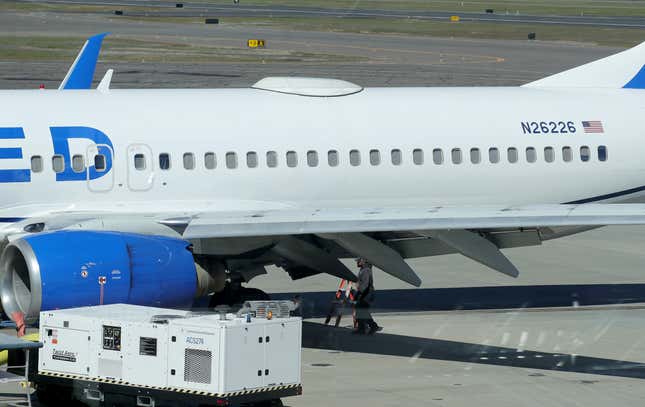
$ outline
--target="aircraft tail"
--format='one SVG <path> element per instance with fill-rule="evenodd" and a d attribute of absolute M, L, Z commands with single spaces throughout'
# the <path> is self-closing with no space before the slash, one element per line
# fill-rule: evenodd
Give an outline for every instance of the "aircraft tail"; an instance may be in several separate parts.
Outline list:
<path fill-rule="evenodd" d="M 95 71 L 96 66 L 103 38 L 109 33 L 102 33 L 90 37 L 85 43 L 74 62 L 67 73 L 58 90 L 77 89 L 90 89 Z"/>
<path fill-rule="evenodd" d="M 620 88 L 645 89 L 645 41 L 635 47 L 596 61 L 523 85 L 525 87 L 579 87 L 602 88 Z"/>

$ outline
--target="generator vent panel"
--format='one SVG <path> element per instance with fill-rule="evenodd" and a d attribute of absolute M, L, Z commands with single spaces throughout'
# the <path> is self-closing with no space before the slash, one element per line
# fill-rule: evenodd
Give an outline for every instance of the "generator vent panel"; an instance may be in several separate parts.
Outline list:
<path fill-rule="evenodd" d="M 205 350 L 187 348 L 185 349 L 184 372 L 184 381 L 187 382 L 211 384 L 211 378 L 212 352 Z"/>
<path fill-rule="evenodd" d="M 98 376 L 101 377 L 115 379 L 120 380 L 122 376 L 122 361 L 102 358 L 98 358 Z"/>
<path fill-rule="evenodd" d="M 153 356 L 157 356 L 157 338 L 145 337 L 140 337 L 139 350 L 139 354 L 142 355 Z"/>

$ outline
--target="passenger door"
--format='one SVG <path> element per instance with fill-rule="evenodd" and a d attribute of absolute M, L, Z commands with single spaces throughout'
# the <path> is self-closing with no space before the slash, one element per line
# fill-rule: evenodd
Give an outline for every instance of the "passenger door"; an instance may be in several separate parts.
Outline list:
<path fill-rule="evenodd" d="M 87 185 L 89 190 L 95 192 L 108 192 L 113 188 L 114 178 L 113 157 L 113 152 L 111 147 L 105 144 L 92 144 L 86 148 L 86 167 Z"/>
<path fill-rule="evenodd" d="M 128 186 L 130 190 L 137 191 L 143 191 L 151 189 L 154 183 L 154 172 L 151 148 L 144 144 L 134 144 L 127 147 L 127 153 Z"/>

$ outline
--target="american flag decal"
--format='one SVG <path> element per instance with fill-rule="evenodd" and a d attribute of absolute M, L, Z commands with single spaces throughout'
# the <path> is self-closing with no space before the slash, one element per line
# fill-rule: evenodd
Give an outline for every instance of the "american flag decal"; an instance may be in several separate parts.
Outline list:
<path fill-rule="evenodd" d="M 585 133 L 604 133 L 604 129 L 601 121 L 582 121 L 582 125 Z"/>

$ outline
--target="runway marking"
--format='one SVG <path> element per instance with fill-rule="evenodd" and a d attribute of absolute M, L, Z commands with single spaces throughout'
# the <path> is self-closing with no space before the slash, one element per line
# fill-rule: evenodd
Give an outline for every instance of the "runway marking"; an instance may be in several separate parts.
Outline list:
<path fill-rule="evenodd" d="M 538 337 L 537 342 L 537 346 L 541 346 L 544 342 L 546 338 L 546 333 L 545 331 L 541 331 Z"/>
<path fill-rule="evenodd" d="M 244 7 L 244 11 L 252 13 L 266 13 L 304 15 L 315 15 L 349 17 L 367 17 L 407 19 L 450 21 L 450 16 L 429 15 L 393 13 L 387 10 L 373 11 L 331 10 L 327 11 L 319 9 L 309 10 L 282 8 L 275 9 L 259 7 Z M 528 16 L 520 18 L 502 18 L 470 15 L 461 17 L 461 21 L 471 21 L 538 24 L 557 25 L 568 25 L 599 26 L 637 28 L 644 28 L 645 24 L 592 21 L 576 21 L 571 19 L 579 16 L 563 16 L 569 20 L 549 20 L 550 16 Z M 54 0 L 48 0 L 47 3 L 92 5 L 129 6 L 144 6 L 146 3 L 132 2 L 111 2 L 101 1 L 91 2 L 64 0 L 60 1 Z M 235 11 L 229 7 L 223 7 L 186 4 L 186 8 L 210 11 Z M 163 8 L 158 5 L 153 6 Z"/>
<path fill-rule="evenodd" d="M 528 339 L 528 332 L 526 331 L 522 331 L 518 345 L 517 353 L 518 352 L 523 352 L 524 350 L 524 348 Z"/>
<path fill-rule="evenodd" d="M 413 355 L 409 358 L 409 363 L 414 363 L 418 360 L 420 356 L 423 352 L 423 350 L 419 350 Z"/>

